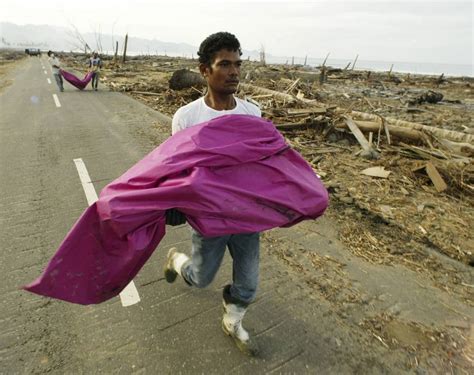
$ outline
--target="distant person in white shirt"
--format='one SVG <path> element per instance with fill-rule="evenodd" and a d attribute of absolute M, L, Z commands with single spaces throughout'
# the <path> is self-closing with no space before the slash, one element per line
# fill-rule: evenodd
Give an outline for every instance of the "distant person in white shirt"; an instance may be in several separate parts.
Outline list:
<path fill-rule="evenodd" d="M 100 76 L 100 71 L 102 67 L 102 61 L 99 56 L 97 52 L 94 52 L 92 57 L 90 58 L 89 63 L 89 67 L 91 72 L 93 72 L 92 79 L 92 89 L 95 91 L 99 90 L 98 89 L 98 84 Z"/>
<path fill-rule="evenodd" d="M 65 91 L 64 90 L 62 77 L 60 73 L 60 62 L 59 60 L 51 50 L 47 53 L 48 57 L 48 60 L 51 65 L 53 74 L 56 81 L 58 87 L 61 92 Z"/>
<path fill-rule="evenodd" d="M 191 258 L 174 248 L 170 249 L 165 270 L 165 277 L 168 282 L 174 282 L 179 274 L 187 284 L 200 288 L 205 287 L 211 283 L 219 268 L 227 247 L 233 259 L 233 272 L 232 283 L 224 287 L 223 294 L 224 312 L 222 327 L 225 333 L 233 338 L 239 349 L 246 354 L 255 355 L 258 347 L 241 324 L 249 304 L 255 300 L 257 290 L 259 269 L 259 233 L 239 233 L 215 237 L 205 237 L 195 230 L 192 230 L 192 254 Z M 198 52 L 200 72 L 207 82 L 208 90 L 205 96 L 178 109 L 172 120 L 172 133 L 174 134 L 182 130 L 224 115 L 235 114 L 243 114 L 261 117 L 261 111 L 256 105 L 249 103 L 234 96 L 238 86 L 242 61 L 240 43 L 234 35 L 226 32 L 220 32 L 211 35 L 203 41 Z"/>

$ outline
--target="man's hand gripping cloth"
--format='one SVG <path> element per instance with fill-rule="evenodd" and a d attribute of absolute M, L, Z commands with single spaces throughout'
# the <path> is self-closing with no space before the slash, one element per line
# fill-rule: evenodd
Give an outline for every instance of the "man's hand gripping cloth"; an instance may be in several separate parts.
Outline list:
<path fill-rule="evenodd" d="M 288 227 L 306 219 L 314 219 L 322 215 L 328 204 L 328 194 L 322 183 L 305 160 L 295 151 L 289 148 L 283 138 L 270 121 L 247 115 L 227 115 L 184 130 L 171 137 L 125 173 L 103 189 L 97 202 L 85 210 L 68 234 L 40 277 L 24 289 L 31 292 L 80 304 L 100 303 L 117 295 L 134 277 L 158 245 L 165 233 L 165 211 L 173 207 L 185 214 L 189 224 L 204 236 L 217 236 L 227 234 L 262 231 L 276 227 Z"/>
<path fill-rule="evenodd" d="M 83 90 L 91 80 L 93 75 L 93 72 L 91 72 L 87 73 L 83 79 L 81 79 L 77 77 L 73 74 L 68 72 L 61 69 L 60 68 L 60 73 L 64 78 L 64 79 L 77 88 L 81 90 Z"/>

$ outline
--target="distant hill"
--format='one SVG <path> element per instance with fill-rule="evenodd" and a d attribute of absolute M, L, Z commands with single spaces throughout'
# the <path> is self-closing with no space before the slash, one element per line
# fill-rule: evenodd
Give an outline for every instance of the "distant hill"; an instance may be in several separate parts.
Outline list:
<path fill-rule="evenodd" d="M 21 48 L 36 47 L 42 50 L 71 51 L 84 51 L 84 46 L 75 35 L 74 30 L 63 27 L 44 25 L 18 25 L 6 22 L 0 22 L 0 48 Z M 133 37 L 133 35 L 129 35 L 127 52 L 131 54 L 158 54 L 162 55 L 167 54 L 177 56 L 195 57 L 198 47 L 183 43 L 166 42 L 155 39 L 154 40 Z M 93 33 L 81 33 L 81 35 L 92 50 L 102 50 L 103 53 L 113 53 L 115 46 L 115 42 L 119 42 L 119 54 L 123 52 L 124 36 L 113 36 L 109 34 L 104 34 L 100 35 L 100 39 Z M 258 57 L 258 51 L 243 51 L 244 57 L 250 56 L 253 59 Z"/>

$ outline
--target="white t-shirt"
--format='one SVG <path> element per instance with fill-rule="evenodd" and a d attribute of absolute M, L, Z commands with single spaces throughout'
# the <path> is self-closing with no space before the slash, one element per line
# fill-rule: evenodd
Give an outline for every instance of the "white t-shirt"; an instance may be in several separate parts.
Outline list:
<path fill-rule="evenodd" d="M 55 56 L 48 58 L 49 62 L 51 65 L 51 67 L 53 74 L 59 74 L 59 69 L 52 66 L 55 65 L 60 67 L 60 63 L 59 59 Z"/>
<path fill-rule="evenodd" d="M 208 106 L 205 102 L 203 97 L 198 99 L 178 109 L 173 117 L 172 124 L 172 133 L 173 135 L 179 131 L 195 125 L 197 125 L 221 116 L 232 114 L 246 114 L 261 117 L 261 111 L 256 105 L 235 97 L 236 104 L 235 108 L 228 110 L 216 110 Z"/>

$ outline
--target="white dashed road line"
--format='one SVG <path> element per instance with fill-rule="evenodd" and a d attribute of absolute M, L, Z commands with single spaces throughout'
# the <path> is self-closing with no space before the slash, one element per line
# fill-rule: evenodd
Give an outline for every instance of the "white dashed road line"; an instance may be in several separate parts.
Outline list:
<path fill-rule="evenodd" d="M 48 84 L 51 84 L 51 80 L 48 78 L 47 77 Z"/>
<path fill-rule="evenodd" d="M 85 165 L 82 159 L 78 158 L 73 160 L 76 166 L 86 197 L 88 204 L 91 205 L 97 201 L 98 197 Z M 141 301 L 137 290 L 133 281 L 131 281 L 120 294 L 121 303 L 124 307 L 136 304 Z"/>
<path fill-rule="evenodd" d="M 81 182 L 83 188 L 86 196 L 87 201 L 89 206 L 96 202 L 98 199 L 95 189 L 91 180 L 90 179 L 87 169 L 82 159 L 78 158 L 73 160 L 76 166 Z"/>
<path fill-rule="evenodd" d="M 61 107 L 61 105 L 59 101 L 59 99 L 57 95 L 58 94 L 53 94 L 53 98 L 56 105 L 56 107 L 59 107 L 57 108 Z"/>
<path fill-rule="evenodd" d="M 44 70 L 44 74 L 47 74 L 47 72 L 48 71 Z"/>

